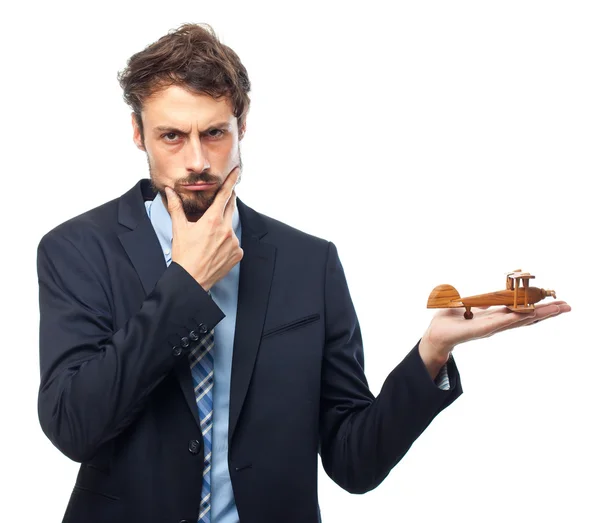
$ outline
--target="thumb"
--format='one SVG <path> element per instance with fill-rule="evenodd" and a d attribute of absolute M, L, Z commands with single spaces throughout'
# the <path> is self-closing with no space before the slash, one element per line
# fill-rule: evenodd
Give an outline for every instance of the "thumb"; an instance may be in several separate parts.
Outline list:
<path fill-rule="evenodd" d="M 173 224 L 178 226 L 183 223 L 186 219 L 181 200 L 180 198 L 171 187 L 166 186 L 165 191 L 167 198 L 167 209 L 171 217 Z"/>

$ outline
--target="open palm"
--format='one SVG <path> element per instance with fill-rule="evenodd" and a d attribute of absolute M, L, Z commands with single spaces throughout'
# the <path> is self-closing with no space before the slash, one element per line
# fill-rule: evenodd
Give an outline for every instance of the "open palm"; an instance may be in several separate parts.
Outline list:
<path fill-rule="evenodd" d="M 435 314 L 423 338 L 439 350 L 450 350 L 457 345 L 471 340 L 488 337 L 502 331 L 535 323 L 570 311 L 571 307 L 565 301 L 553 301 L 535 306 L 535 310 L 529 313 L 521 313 L 513 312 L 505 307 L 498 307 L 472 308 L 473 318 L 469 320 L 464 319 L 464 308 L 443 309 Z"/>

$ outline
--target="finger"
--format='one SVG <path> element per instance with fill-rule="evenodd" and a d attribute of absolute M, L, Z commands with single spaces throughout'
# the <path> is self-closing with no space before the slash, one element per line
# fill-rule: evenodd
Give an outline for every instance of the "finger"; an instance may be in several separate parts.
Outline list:
<path fill-rule="evenodd" d="M 167 209 L 171 217 L 174 228 L 179 227 L 188 222 L 183 209 L 183 207 L 181 199 L 175 192 L 172 188 L 167 186 L 165 188 L 165 192 L 167 196 Z"/>
<path fill-rule="evenodd" d="M 234 189 L 226 205 L 224 213 L 223 221 L 231 226 L 233 222 L 233 214 L 235 209 L 236 203 L 236 194 Z"/>
<path fill-rule="evenodd" d="M 471 339 L 486 338 L 503 331 L 524 326 L 527 326 L 571 310 L 571 307 L 565 302 L 558 302 L 558 304 L 553 304 L 537 305 L 533 312 L 523 313 L 513 312 L 506 308 L 483 312 L 474 318 L 480 321 L 472 321 L 472 328 L 468 334 Z"/>
<path fill-rule="evenodd" d="M 556 301 L 545 304 L 540 305 L 536 305 L 535 309 L 536 319 L 535 323 L 544 319 L 548 317 L 567 312 L 569 312 L 571 309 L 570 305 L 563 301 Z"/>
<path fill-rule="evenodd" d="M 559 306 L 567 303 L 564 301 L 552 301 L 550 302 L 540 303 L 535 305 L 536 309 L 536 310 L 546 308 L 544 307 L 553 306 Z"/>
<path fill-rule="evenodd" d="M 559 302 L 561 304 L 543 308 L 540 306 L 536 307 L 535 311 L 535 315 L 529 315 L 521 321 L 516 322 L 500 329 L 494 333 L 513 328 L 532 325 L 569 311 L 571 310 L 570 306 L 564 302 Z"/>
<path fill-rule="evenodd" d="M 209 209 L 215 208 L 215 212 L 219 213 L 223 217 L 227 204 L 229 201 L 234 188 L 239 178 L 240 167 L 238 166 L 230 172 L 218 192 L 213 205 Z"/>
<path fill-rule="evenodd" d="M 555 311 L 544 315 L 536 319 L 530 323 L 531 325 L 555 316 L 571 311 L 571 306 L 564 302 L 556 302 L 556 306 Z"/>

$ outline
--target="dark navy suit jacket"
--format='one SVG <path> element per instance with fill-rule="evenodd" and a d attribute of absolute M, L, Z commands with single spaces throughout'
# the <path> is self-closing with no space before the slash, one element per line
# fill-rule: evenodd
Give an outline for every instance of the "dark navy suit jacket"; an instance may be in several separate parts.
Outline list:
<path fill-rule="evenodd" d="M 57 448 L 81 466 L 63 521 L 75 523 L 126 522 L 161 523 L 196 522 L 202 486 L 202 440 L 187 355 L 189 334 L 210 331 L 224 315 L 203 288 L 176 262 L 168 267 L 143 203 L 155 196 L 146 178 L 122 196 L 62 224 L 43 236 L 38 248 L 41 383 L 39 393 L 39 418 L 44 432 Z M 415 346 L 388 376 L 377 399 L 370 393 L 363 370 L 363 351 L 360 328 L 335 246 L 254 211 L 238 199 L 244 255 L 241 265 L 230 396 L 229 431 L 229 470 L 241 523 L 320 522 L 317 494 L 317 460 L 320 453 L 325 471 L 338 485 L 352 493 L 363 493 L 378 486 L 435 416 L 462 392 L 454 360 L 449 361 L 450 391 L 440 390 L 430 378 Z M 397 350 L 393 339 L 379 350 Z"/>

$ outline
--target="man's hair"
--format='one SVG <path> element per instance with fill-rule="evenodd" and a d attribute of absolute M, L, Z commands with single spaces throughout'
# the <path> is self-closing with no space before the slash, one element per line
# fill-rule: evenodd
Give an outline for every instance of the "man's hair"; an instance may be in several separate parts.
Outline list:
<path fill-rule="evenodd" d="M 209 24 L 184 24 L 175 30 L 172 30 L 155 42 L 130 57 L 124 70 L 118 73 L 118 78 L 126 103 L 132 108 L 143 139 L 143 131 L 141 113 L 144 101 L 157 92 L 171 85 L 177 85 L 199 94 L 207 94 L 216 99 L 227 97 L 232 105 L 234 115 L 237 119 L 239 129 L 244 122 L 250 106 L 250 83 L 246 69 L 235 52 L 230 48 L 220 42 Z"/>

